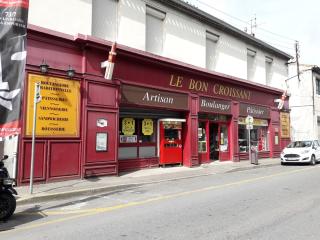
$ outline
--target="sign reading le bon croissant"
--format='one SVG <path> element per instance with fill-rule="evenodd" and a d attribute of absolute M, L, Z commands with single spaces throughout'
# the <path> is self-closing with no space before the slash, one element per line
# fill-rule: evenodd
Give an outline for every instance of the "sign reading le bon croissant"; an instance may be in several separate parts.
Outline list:
<path fill-rule="evenodd" d="M 80 83 L 74 80 L 38 75 L 30 74 L 28 78 L 27 112 L 26 135 L 32 135 L 33 119 L 33 110 L 34 88 L 36 82 L 40 83 L 40 90 L 41 100 L 37 105 L 37 115 L 36 134 L 37 136 L 58 137 L 79 137 L 79 115 L 80 93 Z"/>

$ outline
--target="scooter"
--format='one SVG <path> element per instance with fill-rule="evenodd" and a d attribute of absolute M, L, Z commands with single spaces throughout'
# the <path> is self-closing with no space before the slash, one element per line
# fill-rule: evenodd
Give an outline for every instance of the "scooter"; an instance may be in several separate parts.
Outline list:
<path fill-rule="evenodd" d="M 14 195 L 18 195 L 16 191 L 13 187 L 15 180 L 9 177 L 9 174 L 7 169 L 4 165 L 4 160 L 8 159 L 8 155 L 4 155 L 2 159 L 0 161 L 0 220 L 4 221 L 11 217 L 14 212 L 16 208 L 16 200 L 14 196 Z"/>

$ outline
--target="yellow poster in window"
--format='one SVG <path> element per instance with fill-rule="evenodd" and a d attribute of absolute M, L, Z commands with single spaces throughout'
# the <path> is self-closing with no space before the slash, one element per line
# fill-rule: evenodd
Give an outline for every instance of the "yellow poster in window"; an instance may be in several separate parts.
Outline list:
<path fill-rule="evenodd" d="M 27 106 L 26 135 L 31 135 L 33 126 L 33 113 L 34 97 L 35 83 L 40 83 L 40 89 L 41 101 L 37 103 L 36 126 L 36 135 L 44 137 L 78 137 L 79 135 L 80 86 L 80 82 L 75 80 L 66 79 L 41 75 L 29 74 L 28 79 Z"/>
<path fill-rule="evenodd" d="M 144 119 L 142 122 L 142 133 L 145 135 L 152 135 L 153 133 L 153 120 L 151 119 Z"/>
<path fill-rule="evenodd" d="M 134 118 L 123 118 L 122 121 L 122 133 L 125 135 L 133 135 L 135 132 L 135 122 Z"/>

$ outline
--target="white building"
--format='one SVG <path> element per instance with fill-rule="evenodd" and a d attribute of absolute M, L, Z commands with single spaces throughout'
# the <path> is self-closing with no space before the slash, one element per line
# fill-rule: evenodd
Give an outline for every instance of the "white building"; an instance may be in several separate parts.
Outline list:
<path fill-rule="evenodd" d="M 291 110 L 290 114 L 291 126 L 291 138 L 295 140 L 320 139 L 320 69 L 318 66 L 310 65 L 300 65 L 299 71 L 300 73 L 299 78 L 297 77 L 288 80 L 288 87 L 290 95 L 289 105 Z M 297 69 L 296 64 L 292 64 L 289 68 L 290 75 L 293 76 L 297 75 Z"/>
<path fill-rule="evenodd" d="M 284 80 L 288 77 L 287 62 L 291 56 L 244 32 L 180 0 L 84 0 L 30 0 L 29 23 L 57 31 L 73 35 L 79 34 L 91 35 L 105 40 L 114 41 L 127 46 L 177 60 L 213 71 L 252 81 L 261 84 L 282 89 L 286 88 Z"/>

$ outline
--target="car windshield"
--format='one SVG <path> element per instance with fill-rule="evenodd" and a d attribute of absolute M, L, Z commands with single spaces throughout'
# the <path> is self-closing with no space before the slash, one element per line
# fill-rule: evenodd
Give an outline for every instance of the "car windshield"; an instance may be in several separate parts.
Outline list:
<path fill-rule="evenodd" d="M 296 141 L 291 143 L 290 143 L 287 148 L 300 148 L 311 147 L 312 145 L 312 141 Z"/>

